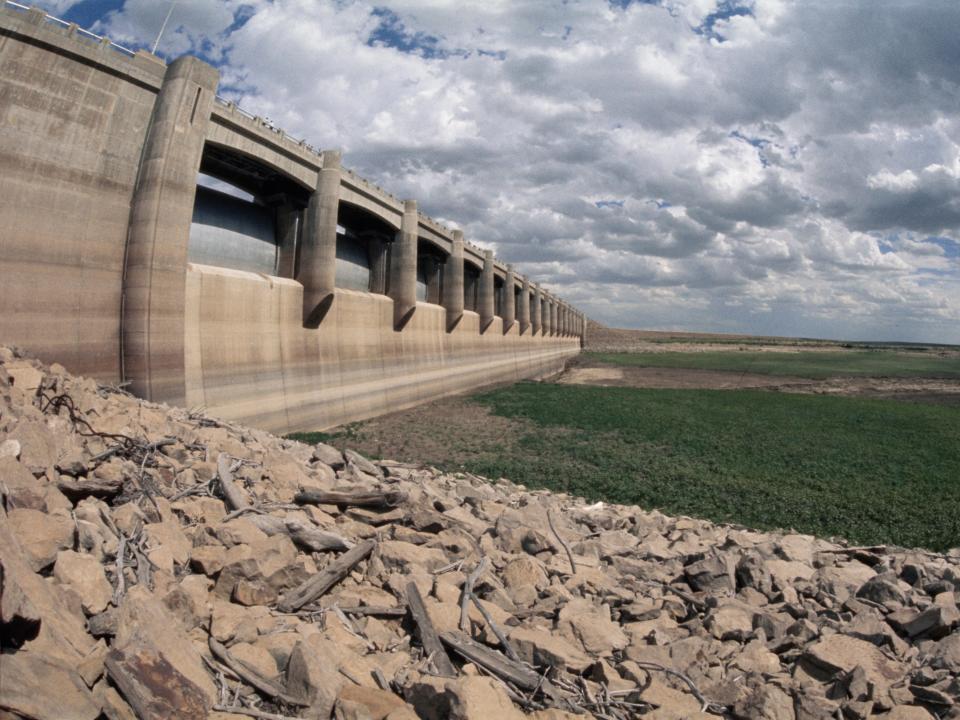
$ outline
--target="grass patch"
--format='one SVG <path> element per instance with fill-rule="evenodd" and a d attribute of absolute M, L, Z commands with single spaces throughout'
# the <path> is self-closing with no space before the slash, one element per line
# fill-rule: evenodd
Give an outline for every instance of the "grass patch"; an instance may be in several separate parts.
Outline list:
<path fill-rule="evenodd" d="M 860 544 L 889 543 L 943 550 L 960 545 L 960 411 L 954 408 L 850 397 L 810 396 L 748 391 L 663 390 L 523 383 L 476 396 L 475 400 L 501 416 L 528 419 L 537 425 L 499 454 L 487 453 L 465 463 L 468 470 L 491 477 L 506 477 L 532 487 L 546 487 L 613 502 L 628 503 L 763 529 L 790 528 L 823 536 L 840 535 Z"/>
<path fill-rule="evenodd" d="M 624 366 L 716 370 L 821 379 L 839 376 L 953 378 L 960 378 L 960 356 L 917 355 L 885 351 L 811 352 L 740 352 L 718 351 L 697 353 L 674 352 L 656 353 L 586 353 L 588 359 L 610 364 Z"/>

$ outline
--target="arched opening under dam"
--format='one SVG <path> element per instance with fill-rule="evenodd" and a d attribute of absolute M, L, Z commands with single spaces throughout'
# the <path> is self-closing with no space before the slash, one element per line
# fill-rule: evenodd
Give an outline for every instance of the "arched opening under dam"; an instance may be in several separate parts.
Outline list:
<path fill-rule="evenodd" d="M 277 170 L 255 159 L 207 142 L 203 150 L 190 230 L 188 257 L 189 262 L 292 278 L 297 272 L 297 256 L 303 230 L 304 211 L 309 199 L 309 190 Z"/>
<path fill-rule="evenodd" d="M 335 285 L 339 288 L 382 294 L 388 291 L 390 252 L 397 229 L 363 208 L 341 200 L 338 207 L 338 217 Z"/>
<path fill-rule="evenodd" d="M 417 283 L 416 296 L 418 301 L 439 305 L 442 303 L 443 291 L 443 277 L 447 255 L 431 241 L 419 237 L 417 252 Z"/>

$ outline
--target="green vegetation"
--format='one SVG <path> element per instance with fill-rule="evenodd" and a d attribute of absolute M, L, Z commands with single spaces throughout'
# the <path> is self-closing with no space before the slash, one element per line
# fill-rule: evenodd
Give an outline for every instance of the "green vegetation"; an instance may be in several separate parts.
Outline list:
<path fill-rule="evenodd" d="M 960 378 L 960 355 L 949 356 L 910 354 L 887 351 L 809 351 L 793 352 L 718 351 L 693 353 L 677 352 L 655 353 L 586 353 L 590 360 L 625 366 L 717 370 L 775 375 L 782 375 L 818 379 L 837 376 Z"/>
<path fill-rule="evenodd" d="M 464 464 L 468 470 L 491 477 L 506 477 L 532 487 L 546 487 L 600 499 L 761 528 L 790 528 L 823 536 L 840 535 L 860 544 L 891 543 L 941 550 L 960 545 L 960 411 L 955 408 L 870 399 L 741 391 L 659 390 L 523 383 L 477 396 L 476 400 L 502 416 L 528 419 L 538 426 L 497 451 L 486 452 Z"/>

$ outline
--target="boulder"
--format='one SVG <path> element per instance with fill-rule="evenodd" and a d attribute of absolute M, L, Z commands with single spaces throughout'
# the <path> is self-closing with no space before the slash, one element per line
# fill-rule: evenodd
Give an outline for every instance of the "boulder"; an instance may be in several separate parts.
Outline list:
<path fill-rule="evenodd" d="M 102 565 L 95 557 L 70 550 L 58 552 L 54 570 L 54 576 L 58 582 L 78 595 L 85 613 L 91 615 L 101 612 L 108 606 L 113 594 L 113 589 L 107 579 Z"/>
<path fill-rule="evenodd" d="M 57 513 L 50 514 L 32 509 L 13 509 L 8 514 L 8 520 L 12 532 L 19 539 L 19 543 L 31 568 L 37 572 L 45 569 L 54 563 L 60 551 L 74 548 L 75 537 L 75 523 L 68 515 Z"/>

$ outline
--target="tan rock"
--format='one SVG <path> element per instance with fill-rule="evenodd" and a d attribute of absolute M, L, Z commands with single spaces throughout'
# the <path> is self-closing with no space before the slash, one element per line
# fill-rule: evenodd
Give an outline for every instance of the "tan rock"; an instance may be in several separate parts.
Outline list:
<path fill-rule="evenodd" d="M 765 684 L 755 688 L 744 698 L 735 705 L 734 711 L 737 716 L 747 718 L 759 720 L 796 720 L 793 700 L 789 695 L 775 685 Z"/>
<path fill-rule="evenodd" d="M 705 625 L 717 640 L 732 640 L 743 641 L 753 632 L 753 608 L 734 602 L 722 604 L 711 610 L 705 619 Z"/>
<path fill-rule="evenodd" d="M 516 708 L 498 684 L 489 677 L 468 676 L 455 680 L 424 677 L 407 688 L 407 699 L 414 707 L 419 717 L 428 720 L 524 720 L 526 716 Z"/>
<path fill-rule="evenodd" d="M 413 708 L 407 704 L 404 700 L 395 694 L 384 690 L 357 686 L 352 684 L 348 684 L 343 686 L 337 699 L 337 712 L 347 718 L 369 718 L 369 720 L 383 720 L 396 711 L 406 709 L 413 713 Z"/>
<path fill-rule="evenodd" d="M 265 606 L 273 604 L 277 600 L 278 594 L 264 579 L 257 579 L 249 580 L 241 578 L 237 582 L 233 589 L 232 598 L 234 602 L 246 606 Z"/>
<path fill-rule="evenodd" d="M 40 386 L 43 381 L 44 376 L 41 371 L 24 362 L 20 362 L 12 364 L 8 364 L 5 369 L 11 378 L 15 388 L 29 393 L 34 391 Z"/>
<path fill-rule="evenodd" d="M 565 668 L 572 672 L 577 673 L 585 671 L 594 661 L 582 651 L 555 633 L 521 626 L 511 630 L 510 639 L 520 657 L 525 661 L 539 667 L 549 666 Z"/>
<path fill-rule="evenodd" d="M 225 644 L 233 642 L 253 642 L 257 636 L 257 628 L 252 619 L 254 617 L 251 611 L 233 603 L 214 597 L 211 610 L 211 636 Z"/>
<path fill-rule="evenodd" d="M 190 556 L 190 564 L 193 569 L 210 577 L 217 575 L 223 568 L 226 558 L 226 548 L 220 545 L 203 545 L 201 546 L 192 548 Z"/>
<path fill-rule="evenodd" d="M 506 587 L 512 589 L 525 586 L 532 586 L 537 590 L 542 590 L 550 584 L 541 562 L 530 556 L 525 555 L 514 558 L 504 568 L 500 576 L 502 581 Z"/>
<path fill-rule="evenodd" d="M 780 556 L 789 561 L 799 562 L 811 566 L 813 561 L 815 542 L 815 538 L 809 535 L 789 534 L 780 538 L 775 545 L 775 550 Z"/>
<path fill-rule="evenodd" d="M 890 712 L 880 715 L 876 715 L 877 720 L 934 720 L 935 716 L 923 707 L 901 705 L 893 708 Z"/>
<path fill-rule="evenodd" d="M 337 672 L 336 664 L 331 662 L 331 658 L 336 658 L 338 654 L 335 648 L 322 638 L 315 635 L 296 643 L 291 653 L 286 671 L 287 680 L 286 689 L 292 696 L 310 704 L 305 717 L 329 719 L 341 688 L 346 680 Z"/>
<path fill-rule="evenodd" d="M 174 521 L 151 523 L 144 526 L 144 534 L 148 549 L 166 548 L 175 565 L 180 566 L 186 565 L 190 559 L 192 544 L 182 531 L 181 527 Z"/>
<path fill-rule="evenodd" d="M 811 580 L 816 583 L 829 593 L 843 602 L 854 594 L 856 590 L 877 574 L 871 567 L 854 560 L 818 570 Z"/>
<path fill-rule="evenodd" d="M 134 674 L 141 668 L 157 663 L 165 663 L 197 687 L 211 704 L 219 696 L 199 655 L 189 640 L 182 625 L 143 585 L 136 585 L 128 590 L 118 610 L 117 617 L 117 632 L 110 652 L 119 651 L 125 654 L 119 660 Z M 190 695 L 190 689 L 184 685 L 185 698 Z M 111 664 L 108 657 L 108 671 Z"/>
<path fill-rule="evenodd" d="M 787 560 L 771 559 L 766 562 L 766 568 L 776 584 L 778 588 L 782 589 L 790 585 L 797 579 L 808 580 L 813 577 L 816 571 L 810 565 L 800 562 Z"/>
<path fill-rule="evenodd" d="M 594 655 L 607 656 L 626 647 L 629 643 L 629 638 L 619 625 L 611 620 L 609 609 L 605 607 L 598 607 L 586 600 L 575 599 L 567 603 L 560 612 L 557 625 L 558 632 L 569 640 L 580 643 L 586 652 Z"/>
<path fill-rule="evenodd" d="M 272 681 L 276 681 L 279 670 L 273 655 L 264 647 L 250 643 L 235 643 L 229 647 L 229 653 L 236 660 L 253 670 L 262 677 Z"/>
<path fill-rule="evenodd" d="M 50 514 L 30 509 L 13 509 L 8 514 L 8 520 L 12 531 L 17 538 L 29 564 L 35 572 L 41 571 L 54 563 L 60 551 L 74 548 L 75 526 L 73 521 L 69 516 L 58 513 Z"/>
<path fill-rule="evenodd" d="M 888 658 L 875 646 L 865 641 L 843 635 L 835 634 L 826 637 L 806 649 L 805 657 L 816 666 L 831 674 L 848 673 L 858 666 L 862 667 L 865 672 L 867 680 L 880 690 L 884 690 L 905 676 L 906 668 Z"/>
<path fill-rule="evenodd" d="M 101 704 L 97 702 L 78 673 L 66 664 L 48 656 L 26 651 L 3 654 L 0 675 L 0 713 L 6 710 L 27 718 L 69 718 L 77 720 L 93 720 L 100 715 Z"/>
<path fill-rule="evenodd" d="M 422 571 L 433 571 L 448 564 L 448 559 L 443 551 L 435 548 L 431 548 L 401 541 L 387 540 L 379 544 L 379 558 L 387 569 L 408 572 L 415 569 Z"/>
<path fill-rule="evenodd" d="M 15 459 L 19 459 L 21 452 L 21 446 L 19 441 L 14 439 L 6 439 L 0 443 L 0 459 L 10 458 Z"/>
<path fill-rule="evenodd" d="M 250 546 L 266 539 L 267 535 L 252 522 L 244 517 L 238 517 L 215 527 L 215 535 L 219 541 L 228 547 L 241 544 Z"/>
<path fill-rule="evenodd" d="M 54 576 L 58 582 L 73 591 L 79 596 L 84 612 L 89 615 L 95 614 L 104 610 L 112 599 L 113 589 L 107 579 L 103 567 L 95 557 L 78 553 L 71 550 L 65 550 L 58 553 L 54 569 Z"/>

